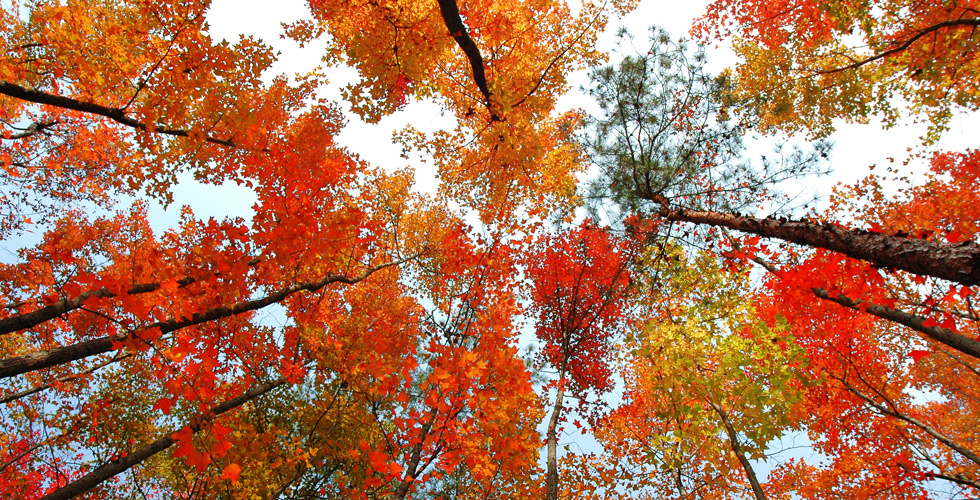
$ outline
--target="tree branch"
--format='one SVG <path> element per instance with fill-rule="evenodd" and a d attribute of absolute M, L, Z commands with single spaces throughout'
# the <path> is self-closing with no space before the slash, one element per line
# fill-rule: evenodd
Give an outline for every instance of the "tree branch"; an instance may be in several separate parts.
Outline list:
<path fill-rule="evenodd" d="M 925 326 L 926 318 L 895 309 L 861 300 L 852 299 L 841 294 L 832 297 L 827 290 L 820 288 L 812 288 L 813 294 L 822 299 L 834 302 L 848 308 L 869 313 L 873 315 L 908 327 L 923 334 L 929 338 L 970 356 L 980 359 L 980 342 L 963 335 L 958 334 L 948 329 L 936 326 Z"/>
<path fill-rule="evenodd" d="M 784 219 L 766 218 L 762 219 L 738 214 L 670 208 L 668 199 L 662 195 L 645 193 L 642 197 L 660 204 L 659 216 L 667 220 L 721 227 L 816 248 L 821 248 L 841 253 L 849 257 L 866 261 L 879 268 L 904 270 L 912 273 L 939 278 L 969 286 L 980 284 L 980 245 L 970 240 L 956 245 L 940 243 L 924 239 L 903 237 L 840 227 L 836 225 Z"/>
<path fill-rule="evenodd" d="M 484 98 L 484 104 L 490 111 L 492 94 L 488 86 L 484 61 L 479 49 L 475 42 L 469 34 L 461 18 L 458 6 L 455 0 L 438 0 L 442 17 L 449 32 L 468 59 L 472 70 L 474 80 Z M 499 121 L 500 117 L 491 110 L 491 121 Z"/>
<path fill-rule="evenodd" d="M 41 500 L 67 500 L 86 493 L 111 478 L 126 471 L 150 457 L 172 446 L 175 442 L 173 436 L 179 429 L 133 452 L 101 466 L 59 489 L 41 498 Z M 251 400 L 287 383 L 287 378 L 283 377 L 276 380 L 253 388 L 241 395 L 211 408 L 207 413 L 196 421 L 188 424 L 194 433 L 200 432 L 204 425 L 220 415 L 236 408 Z"/>
<path fill-rule="evenodd" d="M 153 323 L 139 330 L 85 341 L 70 345 L 0 360 L 0 379 L 59 365 L 111 351 L 115 345 L 136 337 L 139 333 L 159 329 L 161 336 L 181 329 L 222 319 L 257 310 L 282 301 L 289 296 L 298 292 L 313 292 L 333 283 L 356 284 L 379 270 L 403 263 L 407 259 L 401 259 L 369 268 L 361 275 L 354 277 L 331 275 L 317 282 L 297 283 L 286 287 L 275 293 L 259 299 L 239 303 L 232 306 L 223 306 L 195 314 L 191 317 Z"/>
<path fill-rule="evenodd" d="M 61 122 L 54 120 L 56 121 L 42 122 L 34 122 L 22 132 L 5 137 L 0 136 L 0 139 L 7 140 L 17 140 L 27 138 L 43 132 L 44 130 L 60 123 Z"/>
<path fill-rule="evenodd" d="M 37 310 L 6 318 L 0 319 L 0 335 L 12 333 L 30 328 L 82 307 L 86 301 L 92 298 L 116 298 L 118 294 L 104 287 L 100 289 L 84 292 L 71 299 L 63 299 Z M 146 283 L 134 285 L 125 292 L 126 295 L 134 295 L 148 293 L 158 290 L 162 285 L 158 283 Z M 183 288 L 199 280 L 192 277 L 186 277 L 176 281 L 178 288 Z M 249 267 L 259 264 L 260 259 L 253 259 L 246 263 Z"/>
<path fill-rule="evenodd" d="M 920 429 L 941 443 L 975 463 L 980 465 L 980 455 L 968 449 L 949 438 L 922 422 L 914 418 L 889 408 L 873 400 L 873 399 L 859 391 L 842 378 L 828 373 L 828 375 L 838 381 L 850 392 L 854 394 L 884 415 L 890 416 L 906 422 Z"/>
<path fill-rule="evenodd" d="M 954 19 L 941 22 L 921 30 L 907 40 L 903 43 L 893 48 L 852 64 L 828 70 L 817 71 L 816 74 L 832 74 L 858 68 L 867 64 L 884 58 L 907 49 L 918 40 L 927 35 L 948 27 L 958 27 L 963 26 L 977 28 L 980 24 L 980 19 Z"/>
<path fill-rule="evenodd" d="M 161 134 L 180 137 L 191 137 L 191 131 L 183 129 L 155 126 L 151 127 L 125 114 L 122 108 L 112 108 L 89 102 L 43 92 L 23 87 L 10 82 L 0 81 L 0 94 L 30 102 L 62 108 L 105 117 L 131 128 L 146 132 L 152 131 Z M 232 141 L 205 136 L 204 141 L 232 148 L 239 147 Z"/>
<path fill-rule="evenodd" d="M 942 327 L 934 326 L 925 326 L 927 318 L 884 306 L 858 299 L 852 299 L 839 293 L 832 297 L 826 289 L 814 287 L 810 290 L 817 297 L 860 312 L 864 312 L 878 317 L 910 328 L 924 335 L 929 338 L 970 356 L 980 359 L 980 342 Z M 770 263 L 755 256 L 752 260 L 758 263 L 776 276 L 780 275 L 779 270 Z"/>
<path fill-rule="evenodd" d="M 71 374 L 58 378 L 54 381 L 44 383 L 22 391 L 0 398 L 0 404 L 5 404 L 53 387 L 57 383 L 63 383 L 83 376 L 94 372 L 104 367 L 122 360 L 131 357 L 132 353 L 124 353 L 116 356 L 100 364 L 91 367 L 80 372 Z"/>

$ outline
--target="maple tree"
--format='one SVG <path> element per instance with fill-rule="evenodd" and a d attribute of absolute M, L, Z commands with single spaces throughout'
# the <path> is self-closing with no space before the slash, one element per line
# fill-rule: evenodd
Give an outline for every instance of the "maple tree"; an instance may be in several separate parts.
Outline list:
<path fill-rule="evenodd" d="M 807 362 L 785 327 L 771 328 L 756 315 L 754 300 L 745 300 L 749 275 L 743 271 L 726 270 L 716 259 L 704 252 L 689 258 L 677 244 L 670 244 L 658 273 L 648 274 L 643 297 L 646 322 L 629 340 L 623 351 L 624 400 L 596 425 L 596 434 L 605 447 L 599 463 L 618 471 L 618 484 L 604 494 L 632 498 L 642 492 L 650 497 L 705 498 L 739 497 L 741 492 L 749 492 L 758 500 L 768 499 L 752 461 L 767 456 L 770 444 L 794 425 L 790 410 L 797 404 L 802 383 L 798 368 Z"/>
<path fill-rule="evenodd" d="M 531 311 L 536 317 L 536 335 L 543 343 L 541 355 L 544 361 L 557 371 L 557 377 L 549 384 L 556 388 L 555 400 L 547 425 L 546 441 L 547 453 L 546 499 L 553 500 L 558 498 L 557 440 L 560 424 L 563 420 L 565 392 L 578 399 L 580 412 L 588 409 L 590 396 L 599 396 L 612 389 L 611 348 L 613 343 L 609 336 L 628 320 L 627 302 L 630 285 L 629 265 L 635 250 L 628 240 L 613 237 L 607 228 L 595 227 L 593 221 L 587 219 L 578 227 L 542 239 L 529 259 L 527 273 L 532 282 L 531 293 Z"/>

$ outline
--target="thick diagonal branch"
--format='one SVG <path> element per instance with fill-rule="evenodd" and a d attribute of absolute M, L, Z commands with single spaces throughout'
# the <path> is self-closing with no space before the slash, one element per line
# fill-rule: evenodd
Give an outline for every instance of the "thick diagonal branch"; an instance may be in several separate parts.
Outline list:
<path fill-rule="evenodd" d="M 936 326 L 925 326 L 928 319 L 923 317 L 907 313 L 903 311 L 864 301 L 852 299 L 841 294 L 831 295 L 827 290 L 820 288 L 812 288 L 814 295 L 822 299 L 831 301 L 854 310 L 863 311 L 886 320 L 901 324 L 921 333 L 929 338 L 970 356 L 980 359 L 980 342 L 969 337 L 956 333 L 949 329 Z"/>
<path fill-rule="evenodd" d="M 0 319 L 0 335 L 16 332 L 30 328 L 82 307 L 87 300 L 95 298 L 112 298 L 119 295 L 105 287 L 97 290 L 86 291 L 73 298 L 62 299 L 49 305 L 34 311 Z M 162 288 L 162 283 L 145 283 L 134 285 L 124 292 L 127 295 L 135 295 L 149 293 Z M 183 288 L 198 280 L 192 277 L 186 277 L 176 281 L 178 287 Z M 259 263 L 258 259 L 249 260 L 247 265 L 253 266 Z"/>
<path fill-rule="evenodd" d="M 980 284 L 980 245 L 970 241 L 954 245 L 940 243 L 924 239 L 904 237 L 844 228 L 834 225 L 784 219 L 762 218 L 710 211 L 687 210 L 669 207 L 667 199 L 659 195 L 653 195 L 648 198 L 662 205 L 658 215 L 667 220 L 721 227 L 816 248 L 821 248 L 838 252 L 852 258 L 863 260 L 883 269 L 899 269 L 921 275 L 936 277 L 969 286 Z"/>
<path fill-rule="evenodd" d="M 6 396 L 0 397 L 0 405 L 23 398 L 51 388 L 58 384 L 62 384 L 69 381 L 83 377 L 96 371 L 104 367 L 128 358 L 132 356 L 132 353 L 121 353 L 110 359 L 77 373 L 73 373 L 56 379 Z"/>
<path fill-rule="evenodd" d="M 449 32 L 468 59 L 473 73 L 473 78 L 485 101 L 485 105 L 489 108 L 492 94 L 488 86 L 483 58 L 476 43 L 469 34 L 461 17 L 458 6 L 455 0 L 438 0 L 442 17 Z"/>
<path fill-rule="evenodd" d="M 405 260 L 399 260 L 370 268 L 361 275 L 354 277 L 331 275 L 319 281 L 293 284 L 265 297 L 228 306 L 218 307 L 180 319 L 154 323 L 137 331 L 89 340 L 70 345 L 32 353 L 26 355 L 0 360 L 0 379 L 59 365 L 112 351 L 113 346 L 136 336 L 140 333 L 156 329 L 163 335 L 185 328 L 235 316 L 241 314 L 257 310 L 282 301 L 291 295 L 300 292 L 314 292 L 332 283 L 354 284 L 363 280 L 379 270 L 400 264 Z"/>
<path fill-rule="evenodd" d="M 976 358 L 980 360 L 980 341 L 971 338 L 957 333 L 949 329 L 937 326 L 926 326 L 927 318 L 885 306 L 857 299 L 853 299 L 839 293 L 832 295 L 824 288 L 814 287 L 810 290 L 817 297 L 860 312 L 864 312 L 878 317 L 910 328 L 937 342 L 941 343 L 958 351 Z M 774 275 L 781 276 L 780 271 L 770 263 L 757 257 L 752 259 L 761 265 Z"/>
<path fill-rule="evenodd" d="M 184 129 L 156 126 L 150 127 L 130 116 L 126 115 L 122 108 L 113 108 L 97 104 L 26 88 L 10 82 L 0 81 L 0 94 L 30 102 L 58 107 L 105 117 L 123 125 L 146 132 L 151 131 L 166 135 L 181 137 L 191 137 L 191 131 Z M 205 136 L 204 141 L 228 147 L 237 147 L 234 141 Z"/>
<path fill-rule="evenodd" d="M 179 429 L 163 437 L 116 460 L 106 463 L 63 487 L 41 498 L 41 500 L 67 500 L 82 495 L 115 476 L 124 472 L 154 455 L 163 451 L 175 444 L 174 435 Z M 187 426 L 196 434 L 209 422 L 218 416 L 239 407 L 248 402 L 286 383 L 285 377 L 253 388 L 241 395 L 211 408 L 206 415 Z"/>

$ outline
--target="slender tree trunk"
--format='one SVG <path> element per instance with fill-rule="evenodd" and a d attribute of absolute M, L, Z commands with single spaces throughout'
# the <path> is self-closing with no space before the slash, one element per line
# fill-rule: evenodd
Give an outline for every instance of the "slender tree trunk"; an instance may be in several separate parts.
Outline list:
<path fill-rule="evenodd" d="M 922 275 L 935 277 L 970 286 L 980 284 L 980 245 L 970 241 L 954 245 L 935 242 L 930 240 L 868 232 L 863 230 L 847 229 L 830 224 L 820 224 L 811 222 L 769 218 L 763 219 L 735 214 L 707 211 L 687 210 L 669 207 L 669 200 L 660 195 L 651 195 L 646 198 L 661 204 L 660 215 L 663 219 L 727 228 L 764 237 L 774 238 L 814 248 L 821 248 L 839 252 L 849 257 L 863 260 L 883 269 L 899 269 Z"/>
<path fill-rule="evenodd" d="M 750 461 L 746 456 L 738 439 L 737 433 L 730 421 L 726 412 L 711 402 L 711 405 L 719 417 L 726 430 L 732 450 L 739 461 L 749 481 L 751 488 L 756 500 L 768 500 L 757 477 Z"/>
<path fill-rule="evenodd" d="M 683 483 L 682 471 L 679 466 L 678 468 L 673 469 L 675 482 L 677 488 L 678 494 L 680 499 L 688 499 L 688 494 L 685 487 Z"/>
<path fill-rule="evenodd" d="M 106 463 L 63 487 L 41 498 L 40 500 L 67 500 L 87 492 L 113 477 L 126 471 L 158 453 L 167 449 L 174 444 L 173 434 L 176 430 L 160 438 L 150 444 L 136 450 L 129 454 L 114 461 Z M 286 383 L 286 378 L 279 379 L 253 388 L 240 396 L 227 401 L 214 407 L 195 423 L 189 424 L 190 428 L 196 433 L 207 423 L 220 415 L 236 408 Z"/>
<path fill-rule="evenodd" d="M 425 441 L 432 428 L 433 423 L 435 419 L 435 414 L 430 414 L 429 421 L 422 426 L 418 440 L 413 449 L 408 463 L 404 473 L 404 477 L 416 478 L 419 474 L 419 466 L 421 462 Z M 411 480 L 403 480 L 398 486 L 395 492 L 395 497 L 401 499 L 406 498 L 415 479 Z"/>
<path fill-rule="evenodd" d="M 557 429 L 563 407 L 563 403 L 565 376 L 563 369 L 559 377 L 559 383 L 556 398 L 556 402 L 550 417 L 547 432 L 547 458 L 546 493 L 545 500 L 557 500 L 558 496 L 557 444 Z"/>

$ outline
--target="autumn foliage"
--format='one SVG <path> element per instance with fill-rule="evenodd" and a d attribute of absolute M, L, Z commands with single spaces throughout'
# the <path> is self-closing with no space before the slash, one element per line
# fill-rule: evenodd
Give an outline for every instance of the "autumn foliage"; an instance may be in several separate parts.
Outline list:
<path fill-rule="evenodd" d="M 567 383 L 571 393 L 583 400 L 594 394 L 601 394 L 612 389 L 611 366 L 613 342 L 609 339 L 629 321 L 630 268 L 636 252 L 633 242 L 611 234 L 609 228 L 598 228 L 593 221 L 587 220 L 578 227 L 545 238 L 538 243 L 539 250 L 530 256 L 527 273 L 533 284 L 531 288 L 531 312 L 535 315 L 536 335 L 543 342 L 542 355 L 545 362 L 564 374 L 559 383 Z"/>
<path fill-rule="evenodd" d="M 743 152 L 742 134 L 780 130 L 827 136 L 836 120 L 928 121 L 927 144 L 939 139 L 953 112 L 977 110 L 977 5 L 967 1 L 716 1 L 694 27 L 700 40 L 731 39 L 740 59 L 734 71 L 713 79 L 703 69 L 704 54 L 655 31 L 664 48 L 605 67 L 598 41 L 609 20 L 633 8 L 633 1 L 309 1 L 307 15 L 282 29 L 293 42 L 324 46 L 322 65 L 300 75 L 274 74 L 277 52 L 256 37 L 224 42 L 209 35 L 207 0 L 17 0 L 0 5 L 0 234 L 5 248 L 0 275 L 0 497 L 20 499 L 115 498 L 704 498 L 971 498 L 980 493 L 980 346 L 974 291 L 980 282 L 978 150 L 935 152 L 915 144 L 912 162 L 835 189 L 825 210 L 770 213 L 777 181 L 805 173 L 827 158 L 827 146 L 818 142 L 757 166 Z M 391 138 L 406 154 L 433 164 L 439 183 L 434 196 L 419 192 L 412 167 L 369 164 L 338 142 L 349 120 L 377 123 L 422 102 L 434 102 L 451 120 L 439 131 L 413 122 Z M 235 185 L 255 196 L 250 212 L 218 220 L 185 208 L 169 227 L 152 217 L 192 181 L 209 189 Z M 589 67 L 600 116 L 558 105 Z M 332 102 L 320 91 L 344 65 L 355 75 Z M 780 454 L 790 439 L 802 440 L 807 453 Z M 597 444 L 562 449 L 586 433 Z M 916 160 L 928 162 L 927 173 L 909 174 Z"/>

